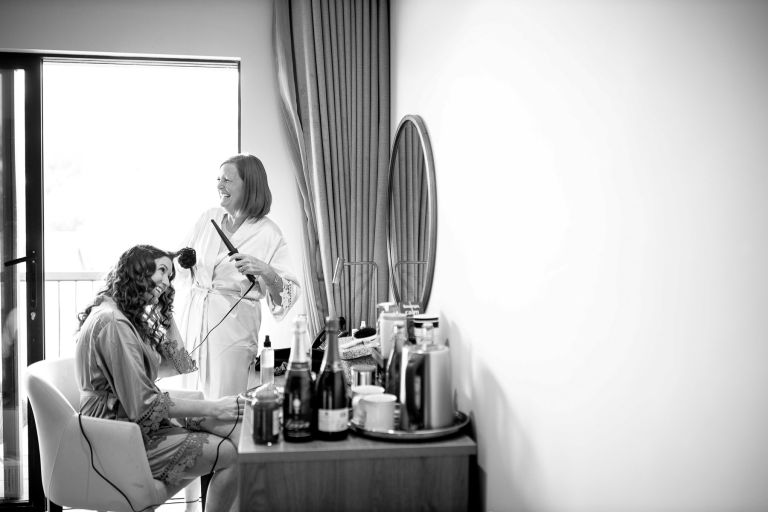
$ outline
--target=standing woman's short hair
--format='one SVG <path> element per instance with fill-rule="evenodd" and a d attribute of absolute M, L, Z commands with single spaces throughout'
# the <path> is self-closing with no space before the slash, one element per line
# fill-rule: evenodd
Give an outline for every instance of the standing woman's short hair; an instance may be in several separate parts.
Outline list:
<path fill-rule="evenodd" d="M 249 154 L 239 154 L 225 160 L 220 167 L 229 164 L 233 164 L 238 171 L 238 175 L 244 182 L 243 198 L 239 210 L 248 217 L 259 219 L 265 216 L 269 213 L 271 207 L 272 197 L 265 169 L 262 163 L 256 156 Z"/>

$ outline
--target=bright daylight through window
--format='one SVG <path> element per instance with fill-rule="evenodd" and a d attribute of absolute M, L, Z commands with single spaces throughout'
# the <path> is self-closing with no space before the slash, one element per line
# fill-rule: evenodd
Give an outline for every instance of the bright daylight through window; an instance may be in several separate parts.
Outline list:
<path fill-rule="evenodd" d="M 76 327 L 76 317 L 102 284 L 102 278 L 124 250 L 138 243 L 152 244 L 167 250 L 178 250 L 201 211 L 217 204 L 216 178 L 218 166 L 225 158 L 238 152 L 239 128 L 239 78 L 236 64 L 209 64 L 136 61 L 78 61 L 46 60 L 43 69 L 44 208 L 46 291 L 46 356 L 73 354 L 72 335 Z"/>

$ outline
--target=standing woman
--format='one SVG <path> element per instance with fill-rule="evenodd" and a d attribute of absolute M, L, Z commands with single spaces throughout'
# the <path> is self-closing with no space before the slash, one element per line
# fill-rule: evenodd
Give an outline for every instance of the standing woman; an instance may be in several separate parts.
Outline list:
<path fill-rule="evenodd" d="M 186 279 L 188 294 L 179 315 L 181 332 L 193 357 L 197 359 L 199 369 L 197 388 L 203 390 L 207 398 L 215 398 L 243 392 L 247 389 L 249 365 L 258 351 L 258 337 L 262 311 L 262 299 L 275 319 L 281 320 L 297 300 L 299 290 L 298 281 L 290 269 L 290 257 L 286 243 L 277 224 L 267 217 L 271 207 L 272 197 L 263 163 L 251 154 L 238 154 L 221 163 L 217 179 L 220 207 L 207 210 L 198 220 L 186 245 L 196 250 L 196 264 L 188 271 L 180 270 L 180 279 Z M 213 226 L 212 219 L 221 227 L 238 252 L 232 256 Z M 255 276 L 256 284 L 248 291 L 251 284 L 246 275 Z M 246 291 L 247 295 L 235 306 Z"/>

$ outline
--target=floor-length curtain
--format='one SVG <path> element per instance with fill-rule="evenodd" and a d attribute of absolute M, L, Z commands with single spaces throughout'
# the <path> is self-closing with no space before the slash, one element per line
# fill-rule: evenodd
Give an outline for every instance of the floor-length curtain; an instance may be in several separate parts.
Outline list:
<path fill-rule="evenodd" d="M 285 120 L 293 146 L 297 183 L 303 203 L 305 298 L 311 332 L 319 332 L 325 315 L 345 316 L 350 330 L 364 320 L 371 326 L 375 321 L 375 304 L 388 296 L 388 273 L 386 247 L 387 192 L 390 139 L 390 113 L 388 0 L 275 0 L 274 36 L 279 86 Z M 334 268 L 341 257 L 344 264 L 337 284 L 332 282 Z"/>

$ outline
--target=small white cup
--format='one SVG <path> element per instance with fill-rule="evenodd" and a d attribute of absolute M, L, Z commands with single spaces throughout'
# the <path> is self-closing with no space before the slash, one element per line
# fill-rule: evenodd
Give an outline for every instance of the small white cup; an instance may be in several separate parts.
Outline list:
<path fill-rule="evenodd" d="M 359 424 L 362 424 L 362 418 L 359 405 L 360 399 L 364 396 L 382 394 L 384 393 L 384 387 L 373 385 L 357 385 L 351 387 L 352 395 L 352 399 L 353 421 Z"/>
<path fill-rule="evenodd" d="M 394 423 L 396 402 L 397 398 L 394 394 L 382 394 L 364 395 L 359 402 L 359 409 L 362 417 L 361 422 L 366 430 L 394 430 Z"/>

